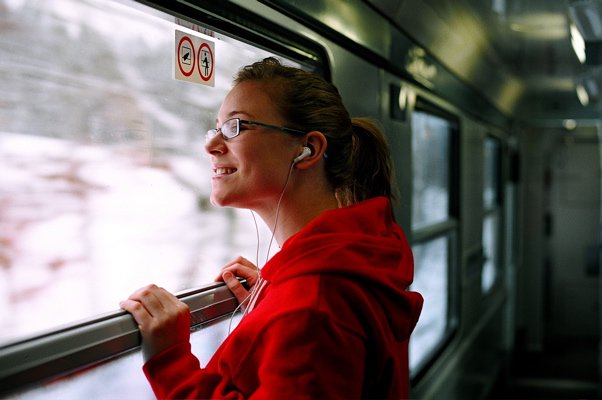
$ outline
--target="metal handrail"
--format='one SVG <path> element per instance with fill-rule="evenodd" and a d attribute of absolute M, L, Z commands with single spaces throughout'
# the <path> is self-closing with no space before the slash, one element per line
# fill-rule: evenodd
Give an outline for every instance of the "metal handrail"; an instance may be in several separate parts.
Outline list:
<path fill-rule="evenodd" d="M 130 314 L 124 311 L 115 311 L 43 334 L 6 344 L 0 345 L 0 395 L 20 389 L 26 386 L 66 375 L 114 358 L 127 352 L 137 349 L 142 342 L 138 326 Z M 238 304 L 237 300 L 223 283 L 217 283 L 181 293 L 177 295 L 191 310 L 191 330 L 195 330 L 234 312 Z"/>

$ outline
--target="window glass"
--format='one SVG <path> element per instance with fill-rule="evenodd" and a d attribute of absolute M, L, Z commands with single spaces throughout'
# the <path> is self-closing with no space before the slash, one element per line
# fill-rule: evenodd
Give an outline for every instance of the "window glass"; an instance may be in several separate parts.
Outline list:
<path fill-rule="evenodd" d="M 482 280 L 481 278 L 483 292 L 488 292 L 492 287 L 497 277 L 498 254 L 499 230 L 498 223 L 499 219 L 497 213 L 493 213 L 485 217 L 483 224 L 483 247 L 485 260 L 482 272 Z"/>
<path fill-rule="evenodd" d="M 413 283 L 410 289 L 421 293 L 425 300 L 419 321 L 410 339 L 410 352 L 409 357 L 411 370 L 416 370 L 435 350 L 444 338 L 448 327 L 449 278 L 448 274 L 449 254 L 449 238 L 444 236 L 424 243 L 413 246 L 414 262 L 415 266 Z"/>
<path fill-rule="evenodd" d="M 172 18 L 135 3 L 94 0 L 0 0 L 0 203 L 0 343 L 118 308 L 118 302 L 143 285 L 154 282 L 174 292 L 213 281 L 222 265 L 239 254 L 255 261 L 258 243 L 253 218 L 248 211 L 214 208 L 209 202 L 211 172 L 208 157 L 204 155 L 204 132 L 215 125 L 216 112 L 231 83 L 232 77 L 241 66 L 272 54 L 192 25 L 212 37 L 181 27 Z M 175 29 L 215 41 L 215 88 L 173 80 Z M 266 250 L 270 232 L 259 222 L 262 252 Z"/>
<path fill-rule="evenodd" d="M 450 175 L 450 148 L 451 122 L 447 120 L 434 115 L 419 111 L 414 111 L 412 115 L 413 185 L 412 220 L 412 229 L 418 229 L 436 223 L 446 221 L 449 217 Z"/>

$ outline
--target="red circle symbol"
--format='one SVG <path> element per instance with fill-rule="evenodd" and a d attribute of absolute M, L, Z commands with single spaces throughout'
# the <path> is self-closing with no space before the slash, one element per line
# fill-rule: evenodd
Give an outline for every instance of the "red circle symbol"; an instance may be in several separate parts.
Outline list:
<path fill-rule="evenodd" d="M 214 68 L 214 60 L 212 51 L 210 47 L 207 43 L 202 43 L 200 47 L 199 46 L 197 67 L 200 75 L 203 80 L 206 81 L 210 80 L 212 76 Z"/>
<path fill-rule="evenodd" d="M 194 46 L 191 39 L 187 36 L 183 36 L 180 40 L 178 47 L 178 66 L 180 71 L 184 76 L 189 77 L 193 73 L 196 60 Z M 182 45 L 186 42 L 190 46 L 188 47 Z"/>

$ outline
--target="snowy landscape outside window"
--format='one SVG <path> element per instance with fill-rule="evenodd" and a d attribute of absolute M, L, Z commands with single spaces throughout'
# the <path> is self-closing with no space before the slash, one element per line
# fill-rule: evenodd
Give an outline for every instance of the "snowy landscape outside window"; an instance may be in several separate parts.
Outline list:
<path fill-rule="evenodd" d="M 204 31 L 215 44 L 215 88 L 173 80 L 174 30 L 179 29 L 201 37 L 203 29 L 179 21 L 136 3 L 90 0 L 0 0 L 0 223 L 0 344 L 119 308 L 117 303 L 141 286 L 154 282 L 174 292 L 212 282 L 224 264 L 239 255 L 255 260 L 257 241 L 254 223 L 249 211 L 215 208 L 209 202 L 211 170 L 204 148 L 206 129 L 213 127 L 220 103 L 231 86 L 232 77 L 240 67 L 272 54 L 210 31 Z M 260 237 L 270 239 L 267 230 L 259 221 Z"/>

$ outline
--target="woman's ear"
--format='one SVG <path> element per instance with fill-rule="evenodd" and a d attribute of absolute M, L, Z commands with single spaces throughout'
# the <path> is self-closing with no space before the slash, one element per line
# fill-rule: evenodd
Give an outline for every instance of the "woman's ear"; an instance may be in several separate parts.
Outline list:
<path fill-rule="evenodd" d="M 316 131 L 312 131 L 306 134 L 304 147 L 310 148 L 310 154 L 304 157 L 296 163 L 296 168 L 301 169 L 307 169 L 311 168 L 317 164 L 322 159 L 327 147 L 327 140 L 323 133 Z"/>

